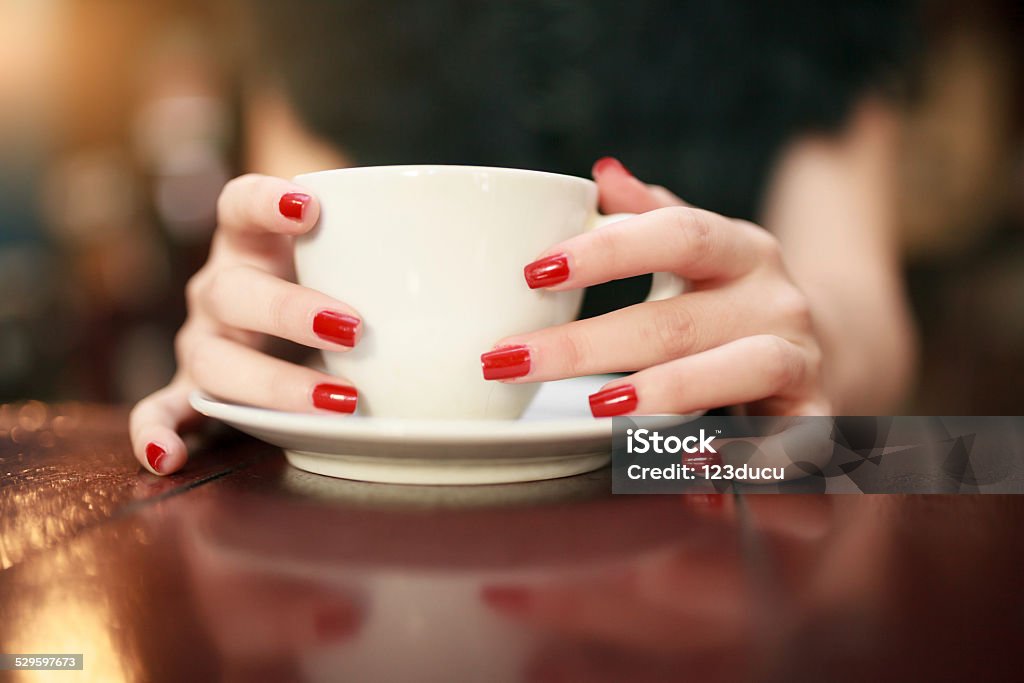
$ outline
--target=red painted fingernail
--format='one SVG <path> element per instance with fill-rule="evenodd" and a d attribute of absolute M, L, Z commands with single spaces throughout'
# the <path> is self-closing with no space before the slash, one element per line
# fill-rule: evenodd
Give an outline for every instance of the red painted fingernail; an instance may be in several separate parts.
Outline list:
<path fill-rule="evenodd" d="M 558 255 L 542 258 L 527 265 L 524 269 L 524 277 L 530 289 L 549 287 L 566 281 L 569 276 L 569 270 L 567 258 L 563 253 Z"/>
<path fill-rule="evenodd" d="M 519 587 L 510 587 L 494 586 L 492 587 L 484 587 L 481 594 L 483 601 L 491 606 L 503 611 L 518 612 L 524 611 L 530 606 L 531 594 L 529 590 Z"/>
<path fill-rule="evenodd" d="M 331 411 L 352 414 L 356 409 L 358 398 L 358 393 L 355 387 L 323 383 L 316 386 L 313 391 L 313 403 L 315 407 Z"/>
<path fill-rule="evenodd" d="M 529 373 L 531 366 L 530 349 L 524 345 L 518 345 L 499 348 L 481 355 L 481 362 L 484 380 L 494 380 L 515 378 L 524 376 Z"/>
<path fill-rule="evenodd" d="M 324 310 L 316 314 L 313 323 L 313 330 L 320 338 L 348 347 L 354 347 L 356 342 L 356 333 L 360 321 L 357 317 L 329 310 Z"/>
<path fill-rule="evenodd" d="M 603 174 L 610 171 L 614 171 L 622 173 L 628 176 L 633 176 L 630 172 L 620 161 L 613 157 L 604 157 L 596 161 L 592 169 L 592 173 L 593 177 L 598 178 Z"/>
<path fill-rule="evenodd" d="M 711 466 L 715 465 L 722 466 L 722 461 L 720 453 L 708 453 L 683 454 L 682 459 L 682 464 L 698 470 L 702 475 L 704 465 Z"/>
<path fill-rule="evenodd" d="M 635 389 L 632 385 L 626 384 L 601 391 L 589 396 L 590 409 L 594 417 L 606 417 L 622 415 L 634 410 L 638 404 Z"/>
<path fill-rule="evenodd" d="M 167 453 L 164 448 L 155 443 L 148 443 L 145 450 L 147 461 L 152 469 L 158 473 L 162 473 L 160 466 Z"/>
<path fill-rule="evenodd" d="M 302 221 L 306 207 L 311 200 L 311 196 L 303 193 L 286 193 L 281 198 L 279 202 L 279 210 L 282 215 L 290 219 Z"/>

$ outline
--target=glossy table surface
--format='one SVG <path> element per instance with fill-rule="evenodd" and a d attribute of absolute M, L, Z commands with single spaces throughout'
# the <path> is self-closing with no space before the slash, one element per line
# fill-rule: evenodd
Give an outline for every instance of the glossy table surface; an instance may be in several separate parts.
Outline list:
<path fill-rule="evenodd" d="M 277 449 L 238 436 L 206 444 L 182 473 L 163 479 L 140 469 L 128 449 L 126 410 L 96 406 L 25 403 L 0 407 L 0 653 L 84 653 L 83 672 L 0 672 L 12 680 L 167 681 L 512 681 L 953 680 L 1024 679 L 1023 498 L 1014 496 L 702 495 L 611 496 L 608 471 L 536 484 L 460 488 L 400 487 L 328 479 L 291 469 Z"/>

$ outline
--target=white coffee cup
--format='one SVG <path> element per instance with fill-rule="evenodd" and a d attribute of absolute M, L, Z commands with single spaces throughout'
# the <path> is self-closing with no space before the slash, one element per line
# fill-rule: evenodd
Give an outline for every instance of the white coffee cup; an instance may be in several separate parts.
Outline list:
<path fill-rule="evenodd" d="M 355 307 L 363 320 L 364 330 L 358 346 L 345 353 L 324 352 L 328 372 L 351 381 L 359 391 L 359 413 L 382 417 L 418 418 L 513 419 L 523 412 L 539 386 L 483 380 L 479 357 L 504 337 L 569 322 L 577 316 L 583 290 L 559 292 L 528 289 L 522 269 L 557 242 L 624 217 L 598 215 L 596 183 L 586 179 L 538 171 L 482 167 L 425 165 L 346 168 L 298 175 L 293 180 L 313 193 L 322 205 L 317 226 L 295 242 L 297 281 Z M 657 274 L 648 301 L 681 293 L 683 283 L 673 275 Z"/>

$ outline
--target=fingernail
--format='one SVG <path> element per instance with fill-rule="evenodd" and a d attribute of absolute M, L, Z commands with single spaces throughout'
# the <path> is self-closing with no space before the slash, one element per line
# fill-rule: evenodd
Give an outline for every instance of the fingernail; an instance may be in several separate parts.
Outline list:
<path fill-rule="evenodd" d="M 356 629 L 359 622 L 356 611 L 350 607 L 346 607 L 321 609 L 313 615 L 313 625 L 314 633 L 321 642 L 334 642 L 352 634 Z"/>
<path fill-rule="evenodd" d="M 145 451 L 147 461 L 152 469 L 158 473 L 162 473 L 160 466 L 167 453 L 165 449 L 159 445 L 151 442 L 152 443 L 147 444 Z"/>
<path fill-rule="evenodd" d="M 702 475 L 704 466 L 722 465 L 721 455 L 718 453 L 709 453 L 696 453 L 692 454 L 684 453 L 682 457 L 682 464 L 698 470 Z"/>
<path fill-rule="evenodd" d="M 634 410 L 638 404 L 635 389 L 632 385 L 626 384 L 601 391 L 589 396 L 590 409 L 594 417 L 608 417 L 626 414 Z"/>
<path fill-rule="evenodd" d="M 540 259 L 529 264 L 524 269 L 524 277 L 530 289 L 549 287 L 566 281 L 569 276 L 569 269 L 567 259 L 564 253 Z"/>
<path fill-rule="evenodd" d="M 524 611 L 529 607 L 531 595 L 529 590 L 519 587 L 484 587 L 481 594 L 484 602 L 491 606 L 503 611 L 520 612 Z"/>
<path fill-rule="evenodd" d="M 336 412 L 351 414 L 355 411 L 358 399 L 358 393 L 355 387 L 323 383 L 316 386 L 313 391 L 313 403 L 315 407 Z"/>
<path fill-rule="evenodd" d="M 515 345 L 501 348 L 482 354 L 480 359 L 485 380 L 494 380 L 515 378 L 524 376 L 529 373 L 531 366 L 530 349 L 524 345 Z"/>
<path fill-rule="evenodd" d="M 598 178 L 603 174 L 610 171 L 615 171 L 624 174 L 628 176 L 632 176 L 629 170 L 617 159 L 609 156 L 600 159 L 593 165 L 592 172 L 593 177 Z"/>
<path fill-rule="evenodd" d="M 311 196 L 303 193 L 286 193 L 281 198 L 279 202 L 279 210 L 282 215 L 290 219 L 302 221 L 306 207 L 311 200 Z"/>
<path fill-rule="evenodd" d="M 356 342 L 356 332 L 360 321 L 357 317 L 329 310 L 324 310 L 316 314 L 313 323 L 313 331 L 321 338 L 348 347 L 354 347 Z"/>

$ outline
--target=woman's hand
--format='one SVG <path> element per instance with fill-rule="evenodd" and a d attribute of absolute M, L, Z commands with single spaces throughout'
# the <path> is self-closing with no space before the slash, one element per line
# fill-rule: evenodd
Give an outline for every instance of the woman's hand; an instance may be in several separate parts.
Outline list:
<path fill-rule="evenodd" d="M 140 402 L 132 412 L 130 429 L 134 453 L 141 463 L 156 474 L 168 474 L 183 467 L 188 453 L 179 432 L 186 423 L 200 416 L 189 406 L 188 395 L 195 389 L 228 401 L 294 412 L 325 410 L 352 414 L 357 402 L 357 390 L 338 378 L 267 355 L 268 342 L 275 337 L 313 348 L 343 351 L 357 344 L 362 326 L 358 313 L 343 303 L 293 283 L 293 238 L 308 231 L 318 220 L 318 201 L 287 180 L 249 174 L 228 182 L 218 201 L 218 227 L 213 238 L 209 260 L 189 282 L 186 291 L 188 316 L 176 339 L 178 371 L 171 384 Z"/>
<path fill-rule="evenodd" d="M 770 233 L 752 224 L 690 207 L 663 188 L 644 185 L 613 159 L 603 159 L 594 166 L 601 207 L 606 213 L 631 212 L 642 214 L 555 245 L 524 269 L 529 287 L 562 291 L 652 272 L 672 272 L 688 280 L 692 287 L 683 295 L 660 301 L 640 304 L 592 318 L 504 339 L 481 358 L 486 378 L 512 382 L 544 381 L 584 375 L 640 370 L 631 376 L 613 381 L 589 399 L 594 416 L 678 413 L 742 404 L 748 413 L 782 415 L 830 414 L 830 405 L 822 388 L 820 365 L 822 356 L 807 299 L 787 273 L 778 242 Z"/>

